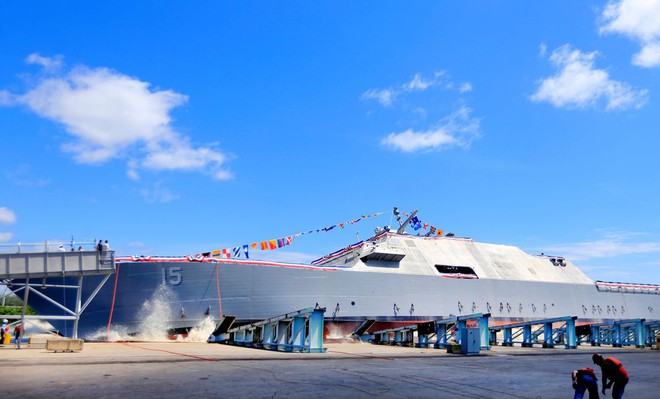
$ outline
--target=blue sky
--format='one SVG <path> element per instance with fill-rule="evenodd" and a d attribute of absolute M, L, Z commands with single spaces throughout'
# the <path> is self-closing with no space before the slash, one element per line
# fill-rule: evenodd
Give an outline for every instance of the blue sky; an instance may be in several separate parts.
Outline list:
<path fill-rule="evenodd" d="M 407 212 L 418 208 L 420 219 L 442 229 L 480 241 L 515 245 L 530 253 L 566 255 L 595 280 L 660 283 L 660 226 L 658 173 L 660 72 L 660 1 L 483 1 L 361 2 L 211 2 L 2 2 L 0 15 L 0 243 L 107 239 L 120 254 L 185 255 L 278 238 L 347 221 L 365 214 L 386 213 L 345 228 L 299 236 L 292 245 L 275 251 L 253 251 L 251 256 L 305 262 L 369 236 L 376 226 L 394 224 L 389 213 L 394 205 Z"/>

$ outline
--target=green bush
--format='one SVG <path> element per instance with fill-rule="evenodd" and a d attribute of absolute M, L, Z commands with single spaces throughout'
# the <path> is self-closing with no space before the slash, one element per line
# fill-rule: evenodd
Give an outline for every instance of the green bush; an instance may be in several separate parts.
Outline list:
<path fill-rule="evenodd" d="M 0 306 L 0 315 L 16 315 L 20 316 L 22 313 L 22 306 Z M 26 310 L 26 314 L 31 315 L 35 315 L 37 314 L 32 308 L 28 306 Z"/>

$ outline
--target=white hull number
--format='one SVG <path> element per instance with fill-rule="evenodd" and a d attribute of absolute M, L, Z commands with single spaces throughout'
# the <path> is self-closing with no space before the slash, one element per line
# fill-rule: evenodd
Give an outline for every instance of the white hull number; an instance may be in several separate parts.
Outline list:
<path fill-rule="evenodd" d="M 162 280 L 163 284 L 178 285 L 182 283 L 181 267 L 163 267 L 162 272 Z"/>

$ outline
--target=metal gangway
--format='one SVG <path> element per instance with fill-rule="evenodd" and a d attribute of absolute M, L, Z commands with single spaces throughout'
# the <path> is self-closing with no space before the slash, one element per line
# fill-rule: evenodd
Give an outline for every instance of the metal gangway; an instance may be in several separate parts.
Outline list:
<path fill-rule="evenodd" d="M 116 269 L 115 262 L 115 252 L 111 250 L 106 251 L 90 250 L 73 250 L 73 242 L 70 250 L 66 250 L 62 244 L 54 251 L 50 249 L 54 244 L 45 242 L 38 251 L 26 251 L 25 247 L 34 246 L 38 244 L 19 244 L 14 246 L 14 250 L 7 251 L 8 246 L 4 245 L 0 254 L 0 281 L 5 285 L 15 294 L 22 294 L 23 304 L 20 316 L 22 331 L 25 331 L 25 319 L 62 320 L 74 320 L 73 338 L 77 338 L 78 323 L 81 315 Z M 64 311 L 67 315 L 26 315 L 30 295 L 35 295 Z M 76 301 L 72 309 L 43 293 L 47 288 L 71 289 L 76 291 Z M 84 276 L 100 275 L 104 276 L 86 300 L 82 304 L 82 288 Z M 72 277 L 76 283 L 54 283 L 54 278 Z M 0 318 L 17 319 L 17 315 L 0 315 Z"/>
<path fill-rule="evenodd" d="M 241 326 L 228 328 L 235 318 L 231 317 L 230 322 L 222 321 L 218 324 L 209 342 L 227 344 L 262 349 L 291 352 L 322 353 L 327 350 L 323 348 L 324 318 L 325 308 L 310 307 Z"/>

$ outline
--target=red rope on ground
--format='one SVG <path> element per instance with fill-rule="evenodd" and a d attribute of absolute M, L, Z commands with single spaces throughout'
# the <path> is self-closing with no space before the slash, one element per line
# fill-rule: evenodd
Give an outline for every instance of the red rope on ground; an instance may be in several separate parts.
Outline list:
<path fill-rule="evenodd" d="M 219 311 L 219 315 L 221 318 L 223 314 L 222 310 L 222 307 L 220 291 L 219 272 L 219 266 L 217 262 L 216 265 L 215 269 L 216 277 L 216 283 L 218 302 Z"/>
<path fill-rule="evenodd" d="M 115 278 L 114 289 L 112 298 L 112 302 L 110 312 L 107 328 L 107 336 L 109 336 L 115 303 L 117 289 L 118 283 L 118 278 L 120 265 L 118 262 L 116 265 L 116 274 Z"/>

